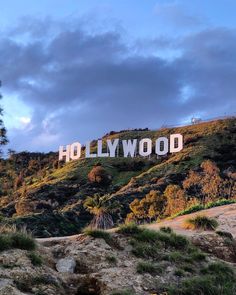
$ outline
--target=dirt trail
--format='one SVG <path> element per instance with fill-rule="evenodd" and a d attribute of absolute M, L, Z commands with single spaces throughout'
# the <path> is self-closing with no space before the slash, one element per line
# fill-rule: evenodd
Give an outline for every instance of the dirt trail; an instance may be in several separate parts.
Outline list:
<path fill-rule="evenodd" d="M 157 230 L 161 227 L 165 226 L 166 227 L 170 227 L 175 231 L 180 234 L 190 236 L 194 234 L 199 231 L 184 229 L 184 223 L 186 219 L 191 218 L 197 215 L 205 215 L 217 219 L 219 226 L 217 230 L 230 232 L 234 237 L 235 239 L 236 237 L 236 204 L 232 204 L 228 205 L 220 206 L 200 211 L 182 216 L 180 216 L 170 220 L 166 220 L 159 223 L 155 223 L 144 226 L 151 229 Z"/>
<path fill-rule="evenodd" d="M 185 220 L 194 216 L 199 215 L 206 215 L 217 219 L 219 224 L 218 230 L 230 232 L 236 239 L 236 204 L 231 204 L 229 205 L 220 206 L 200 211 L 186 215 L 174 218 L 174 219 L 162 221 L 162 222 L 145 225 L 149 229 L 157 230 L 161 227 L 165 226 L 165 227 L 169 226 L 177 233 L 182 234 L 187 236 L 191 236 L 195 234 L 200 231 L 190 230 L 184 229 L 184 224 Z M 79 241 L 79 240 L 83 239 L 83 235 L 79 234 L 77 235 L 61 237 L 54 237 L 37 239 L 38 242 L 45 244 L 55 241 L 55 243 L 67 240 L 75 240 Z M 115 232 L 115 229 L 110 230 Z"/>

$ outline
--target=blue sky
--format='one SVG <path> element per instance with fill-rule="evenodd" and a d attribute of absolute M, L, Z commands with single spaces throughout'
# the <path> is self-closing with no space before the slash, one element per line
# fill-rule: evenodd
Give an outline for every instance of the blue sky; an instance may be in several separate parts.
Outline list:
<path fill-rule="evenodd" d="M 4 96 L 2 102 L 5 112 L 4 122 L 7 128 L 10 141 L 9 147 L 19 150 L 45 151 L 56 150 L 59 144 L 64 144 L 79 140 L 83 143 L 87 140 L 99 137 L 112 129 L 116 130 L 135 127 L 144 127 L 157 128 L 164 124 L 177 124 L 188 121 L 193 115 L 205 118 L 234 113 L 236 88 L 234 80 L 236 68 L 236 20 L 235 16 L 236 2 L 232 0 L 221 1 L 217 0 L 165 1 L 110 0 L 104 1 L 78 0 L 0 1 L 0 79 L 3 83 L 2 92 Z"/>

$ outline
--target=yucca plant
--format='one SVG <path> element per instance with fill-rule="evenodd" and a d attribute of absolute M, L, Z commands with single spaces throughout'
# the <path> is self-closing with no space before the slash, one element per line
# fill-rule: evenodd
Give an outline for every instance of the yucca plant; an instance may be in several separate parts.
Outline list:
<path fill-rule="evenodd" d="M 84 207 L 92 214 L 94 215 L 94 216 L 90 224 L 90 227 L 94 229 L 108 229 L 113 227 L 114 225 L 112 214 L 116 212 L 119 208 L 119 204 L 116 202 L 112 202 L 111 200 L 112 196 L 108 194 L 101 196 L 98 194 L 96 194 L 92 197 L 87 197 L 87 198 L 84 203 Z"/>

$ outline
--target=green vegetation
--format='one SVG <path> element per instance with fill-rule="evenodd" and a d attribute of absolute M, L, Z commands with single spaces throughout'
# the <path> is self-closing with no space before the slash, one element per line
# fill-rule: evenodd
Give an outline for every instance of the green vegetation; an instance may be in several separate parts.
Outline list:
<path fill-rule="evenodd" d="M 141 232 L 142 230 L 134 223 L 127 223 L 129 224 L 124 224 L 119 226 L 118 232 L 122 234 L 129 235 L 137 234 Z"/>
<path fill-rule="evenodd" d="M 193 213 L 198 211 L 215 207 L 232 204 L 236 203 L 236 200 L 226 199 L 221 199 L 219 200 L 207 203 L 206 205 L 202 205 L 200 204 L 194 205 L 184 210 L 183 210 L 176 214 L 171 216 L 171 218 L 175 218 L 176 217 Z"/>
<path fill-rule="evenodd" d="M 43 258 L 38 254 L 34 252 L 30 252 L 28 255 L 29 258 L 31 262 L 34 266 L 42 266 L 43 262 Z"/>
<path fill-rule="evenodd" d="M 205 216 L 197 215 L 196 217 L 190 218 L 185 221 L 186 228 L 195 229 L 210 230 L 214 230 L 217 228 L 218 224 L 217 220 L 216 219 Z"/>
<path fill-rule="evenodd" d="M 166 288 L 168 294 L 173 295 L 194 295 L 194 294 L 198 295 L 202 294 L 207 295 L 230 295 L 235 294 L 236 290 L 236 277 L 234 271 L 230 267 L 225 264 L 219 263 L 214 263 L 203 269 L 201 274 L 192 278 L 183 280 L 178 287 L 174 285 Z"/>
<path fill-rule="evenodd" d="M 144 273 L 149 273 L 153 275 L 159 275 L 163 273 L 163 267 L 161 265 L 155 264 L 151 262 L 146 262 L 142 261 L 144 262 L 139 262 L 137 266 L 137 272 L 141 274 Z"/>
<path fill-rule="evenodd" d="M 178 128 L 163 128 L 155 131 L 145 130 L 124 130 L 120 132 L 113 132 L 104 136 L 104 140 L 118 137 L 122 140 L 147 137 L 153 140 L 161 136 L 168 136 L 172 133 L 182 133 L 184 138 L 184 148 L 180 153 L 170 154 L 161 158 L 116 158 L 82 159 L 68 163 L 59 162 L 57 153 L 34 153 L 9 151 L 8 159 L 0 159 L 0 214 L 2 223 L 15 224 L 19 226 L 25 225 L 34 232 L 35 236 L 39 237 L 62 236 L 76 234 L 91 222 L 99 228 L 106 228 L 128 220 L 139 224 L 151 222 L 172 216 L 185 214 L 212 207 L 235 202 L 236 192 L 235 178 L 236 174 L 236 153 L 234 148 L 236 139 L 235 118 L 227 119 L 203 123 L 192 126 L 185 126 Z M 92 199 L 96 199 L 96 193 L 101 199 L 106 195 L 110 196 L 109 202 L 103 206 L 92 205 Z M 92 152 L 97 148 L 92 145 Z M 122 154 L 122 146 L 118 147 Z M 115 204 L 112 209 L 111 204 Z"/>
<path fill-rule="evenodd" d="M 113 264 L 117 264 L 117 258 L 115 256 L 111 255 L 107 256 L 106 255 L 106 259 L 109 263 Z"/>
<path fill-rule="evenodd" d="M 36 243 L 34 239 L 30 236 L 27 234 L 23 232 L 14 232 L 10 233 L 1 233 L 0 236 L 0 251 L 2 251 L 14 248 L 25 250 L 29 250 L 29 251 L 37 249 L 36 248 Z"/>
<path fill-rule="evenodd" d="M 233 237 L 231 233 L 230 232 L 222 231 L 216 231 L 217 234 L 222 237 L 228 239 L 232 241 L 233 239 Z"/>
<path fill-rule="evenodd" d="M 119 244 L 114 238 L 111 233 L 107 232 L 103 230 L 96 230 L 89 228 L 85 228 L 83 232 L 87 235 L 92 237 L 96 239 L 96 238 L 100 239 L 104 239 L 107 244 L 112 247 L 114 247 L 118 249 L 122 249 L 121 248 Z"/>
<path fill-rule="evenodd" d="M 114 226 L 113 219 L 111 214 L 117 211 L 120 205 L 116 202 L 112 202 L 111 199 L 111 195 L 107 194 L 103 196 L 98 195 L 100 194 L 96 194 L 92 197 L 87 197 L 84 203 L 84 207 L 92 214 L 95 215 L 90 224 L 90 227 L 94 229 L 106 229 L 111 228 Z"/>

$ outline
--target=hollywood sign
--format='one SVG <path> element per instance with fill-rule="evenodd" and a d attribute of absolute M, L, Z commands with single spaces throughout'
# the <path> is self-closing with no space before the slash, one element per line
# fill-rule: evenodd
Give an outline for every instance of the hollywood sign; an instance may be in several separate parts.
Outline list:
<path fill-rule="evenodd" d="M 91 153 L 91 142 L 87 142 L 85 146 L 85 158 L 108 157 L 112 158 L 122 156 L 119 152 L 120 144 L 122 147 L 123 157 L 135 157 L 137 156 L 146 157 L 150 156 L 153 152 L 152 146 L 153 144 L 153 139 L 145 138 L 140 140 L 134 139 L 125 140 L 115 139 L 112 140 L 108 139 L 104 141 L 99 139 L 97 142 L 97 147 L 96 152 Z M 180 152 L 183 148 L 183 136 L 180 134 L 173 134 L 168 137 L 160 137 L 154 140 L 155 150 L 155 154 L 158 156 L 163 156 L 169 153 L 173 153 Z M 59 147 L 59 160 L 65 160 L 67 162 L 80 159 L 82 154 L 82 146 L 80 142 L 76 142 L 68 146 L 67 144 L 65 149 L 63 145 Z M 106 142 L 106 152 L 104 152 L 104 142 Z"/>

